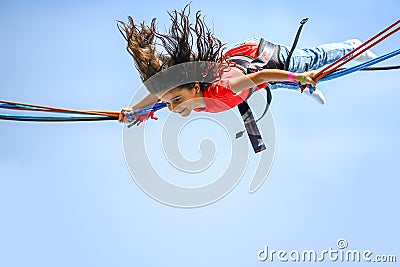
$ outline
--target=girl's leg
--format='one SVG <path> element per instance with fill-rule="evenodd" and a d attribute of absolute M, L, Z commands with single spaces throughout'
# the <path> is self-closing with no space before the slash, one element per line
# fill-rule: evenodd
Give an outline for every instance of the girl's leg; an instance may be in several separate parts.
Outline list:
<path fill-rule="evenodd" d="M 350 40 L 342 42 L 322 45 L 311 48 L 301 49 L 295 49 L 290 60 L 289 67 L 289 71 L 294 72 L 304 72 L 306 69 L 306 64 L 309 64 L 309 70 L 315 70 L 320 68 L 335 61 L 347 53 L 353 50 L 356 46 Z M 290 48 L 286 46 L 281 46 L 279 55 L 279 59 L 283 62 L 285 62 L 289 54 Z"/>
<path fill-rule="evenodd" d="M 289 71 L 294 72 L 304 72 L 308 63 L 308 70 L 315 70 L 320 68 L 335 61 L 353 50 L 361 44 L 361 40 L 353 39 L 347 41 L 336 43 L 320 45 L 313 48 L 299 49 L 295 49 L 289 63 Z M 271 90 L 280 89 L 288 89 L 300 91 L 299 87 L 283 83 L 268 84 Z M 309 95 L 321 104 L 325 104 L 325 99 L 323 93 L 317 89 L 311 94 L 306 88 L 305 94 Z M 289 55 L 290 48 L 286 46 L 280 46 L 279 60 L 284 63 Z M 368 50 L 354 60 L 367 60 L 376 57 L 373 53 Z"/>

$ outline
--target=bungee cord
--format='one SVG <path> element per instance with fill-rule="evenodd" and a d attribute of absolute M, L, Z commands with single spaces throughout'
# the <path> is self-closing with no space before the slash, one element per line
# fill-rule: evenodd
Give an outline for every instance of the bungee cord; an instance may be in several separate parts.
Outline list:
<path fill-rule="evenodd" d="M 319 71 L 317 73 L 314 77 L 316 81 L 320 80 L 348 62 L 352 60 L 366 51 L 377 44 L 381 42 L 385 39 L 399 30 L 400 30 L 400 27 L 398 27 L 393 30 L 389 32 L 388 31 L 396 26 L 400 23 L 400 20 L 398 20 L 387 27 L 363 43 L 358 47 L 343 56 L 334 62 L 323 68 Z M 376 38 L 380 38 L 379 39 L 373 42 Z"/>
<path fill-rule="evenodd" d="M 0 114 L 0 119 L 3 120 L 25 121 L 38 122 L 65 122 L 88 121 L 118 120 L 120 112 L 112 111 L 86 110 L 77 110 L 30 104 L 8 101 L 4 100 L 0 100 L 0 108 L 3 109 L 23 111 L 44 112 L 56 113 L 61 115 L 52 116 L 8 114 Z M 164 103 L 156 103 L 155 105 L 151 105 L 131 112 L 129 111 L 125 111 L 126 116 L 129 118 L 129 123 L 132 125 L 138 125 L 148 118 L 157 119 L 154 115 L 154 112 L 166 106 Z"/>

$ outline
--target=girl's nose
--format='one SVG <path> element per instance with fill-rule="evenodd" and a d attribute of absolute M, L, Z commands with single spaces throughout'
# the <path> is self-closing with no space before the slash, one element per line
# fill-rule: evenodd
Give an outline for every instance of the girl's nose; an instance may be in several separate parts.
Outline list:
<path fill-rule="evenodd" d="M 170 111 L 174 112 L 174 111 L 177 107 L 178 106 L 180 105 L 176 103 L 171 103 L 167 106 Z"/>
<path fill-rule="evenodd" d="M 176 107 L 178 105 L 171 103 L 168 105 L 168 108 L 171 110 L 169 111 L 173 111 Z"/>

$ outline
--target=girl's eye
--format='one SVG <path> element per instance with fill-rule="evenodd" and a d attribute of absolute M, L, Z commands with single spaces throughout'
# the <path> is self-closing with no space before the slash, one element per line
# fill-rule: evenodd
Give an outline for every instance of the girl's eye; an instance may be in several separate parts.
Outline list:
<path fill-rule="evenodd" d="M 181 98 L 176 98 L 172 101 L 175 103 L 177 103 L 181 102 Z"/>

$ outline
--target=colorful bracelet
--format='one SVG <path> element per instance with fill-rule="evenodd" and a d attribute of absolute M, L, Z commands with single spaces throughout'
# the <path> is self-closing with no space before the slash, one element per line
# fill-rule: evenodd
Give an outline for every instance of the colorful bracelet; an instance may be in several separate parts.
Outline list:
<path fill-rule="evenodd" d="M 304 75 L 301 75 L 300 78 L 300 84 L 305 84 L 305 79 Z"/>
<path fill-rule="evenodd" d="M 293 72 L 289 72 L 288 75 L 288 80 L 292 82 L 295 82 L 294 77 L 293 79 L 294 73 Z"/>

